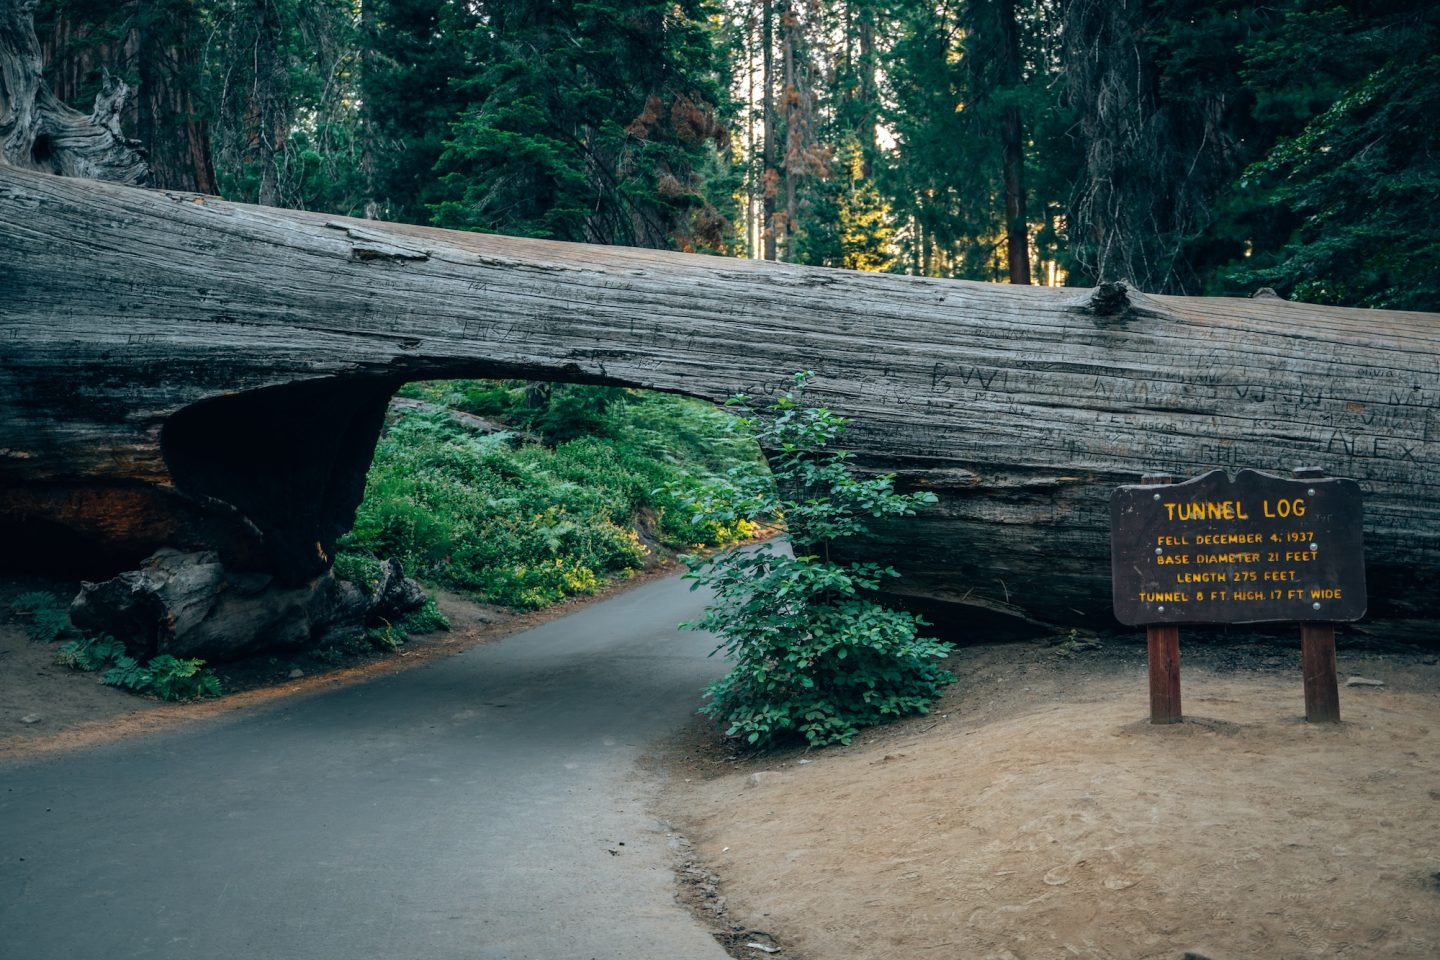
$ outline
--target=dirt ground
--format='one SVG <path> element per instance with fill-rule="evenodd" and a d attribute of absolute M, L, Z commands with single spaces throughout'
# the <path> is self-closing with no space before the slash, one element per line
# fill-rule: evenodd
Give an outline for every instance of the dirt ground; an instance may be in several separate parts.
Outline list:
<path fill-rule="evenodd" d="M 1342 725 L 1305 724 L 1297 640 L 1285 636 L 1182 639 L 1184 724 L 1149 725 L 1143 637 L 1116 635 L 1101 645 L 1028 643 L 962 648 L 951 659 L 960 680 L 933 713 L 863 736 L 849 747 L 747 761 L 717 753 L 696 732 L 681 750 L 663 813 L 691 840 L 681 882 L 699 914 L 714 917 L 736 957 L 760 957 L 777 948 L 793 960 L 1047 960 L 1051 958 L 1273 960 L 1292 958 L 1436 958 L 1440 953 L 1440 674 L 1434 650 L 1352 635 L 1342 638 L 1340 658 Z M 1383 686 L 1343 686 L 1352 675 L 1385 682 Z"/>

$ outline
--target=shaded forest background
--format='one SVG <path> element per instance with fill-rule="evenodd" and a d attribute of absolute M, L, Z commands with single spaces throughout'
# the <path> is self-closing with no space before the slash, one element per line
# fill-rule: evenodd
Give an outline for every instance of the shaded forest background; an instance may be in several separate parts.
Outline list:
<path fill-rule="evenodd" d="M 972 279 L 1081 285 L 1123 278 L 1152 293 L 1245 294 L 1266 285 L 1288 297 L 1322 303 L 1435 310 L 1440 283 L 1440 5 L 1398 0 L 1174 0 L 105 0 L 42 3 L 36 17 L 54 90 L 87 112 L 106 68 L 133 86 L 123 128 L 149 151 L 153 186 L 218 193 L 231 199 L 470 230 Z"/>

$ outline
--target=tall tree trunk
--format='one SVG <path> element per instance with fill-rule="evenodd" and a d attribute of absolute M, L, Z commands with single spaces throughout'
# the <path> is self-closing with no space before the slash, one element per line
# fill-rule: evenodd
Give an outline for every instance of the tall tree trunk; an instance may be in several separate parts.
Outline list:
<path fill-rule="evenodd" d="M 763 170 L 761 179 L 764 250 L 763 260 L 773 261 L 777 260 L 776 218 L 776 197 L 778 189 L 776 111 L 774 97 L 774 0 L 762 0 L 761 38 L 763 77 L 762 107 L 763 119 Z"/>
<path fill-rule="evenodd" d="M 281 25 L 272 0 L 254 0 L 253 99 L 256 120 L 257 148 L 260 177 L 257 200 L 261 205 L 281 206 L 280 171 L 288 138 L 289 112 L 286 67 L 281 52 Z"/>
<path fill-rule="evenodd" d="M 200 72 L 198 53 L 202 46 L 194 4 L 136 0 L 134 17 L 139 85 L 138 134 L 147 151 L 154 187 L 218 194 L 213 166 L 208 120 L 200 115 L 194 95 Z"/>
<path fill-rule="evenodd" d="M 874 160 L 879 148 L 877 143 L 878 103 L 878 66 L 876 46 L 876 19 L 873 0 L 860 0 L 858 12 L 859 21 L 857 30 L 859 48 L 858 67 L 858 96 L 862 129 L 859 133 L 862 156 L 862 177 L 868 180 L 874 177 Z"/>
<path fill-rule="evenodd" d="M 1019 109 L 1012 104 L 1003 109 L 1001 131 L 1007 243 L 1007 260 L 1010 283 L 1030 285 L 1031 279 L 1024 177 L 1025 147 L 1024 133 Z M 1000 71 L 1003 84 L 1012 92 L 1019 89 L 1022 74 L 1019 30 L 1015 0 L 998 0 L 996 12 L 998 22 L 1001 60 Z"/>
<path fill-rule="evenodd" d="M 358 135 L 362 140 L 359 166 L 363 186 L 362 211 L 365 219 L 379 219 L 381 204 L 379 199 L 377 143 L 378 129 L 374 109 L 367 98 L 363 105 Z M 379 26 L 376 8 L 378 0 L 360 0 L 360 81 L 356 88 L 362 91 L 376 82 L 379 57 L 376 47 Z"/>
<path fill-rule="evenodd" d="M 797 84 L 795 61 L 796 16 L 792 0 L 782 0 L 780 16 L 780 41 L 782 54 L 785 119 L 785 150 L 783 164 L 783 181 L 785 208 L 783 249 L 786 260 L 794 261 L 793 239 L 797 226 L 797 203 L 796 182 L 800 174 L 802 149 L 801 138 L 800 96 Z"/>
<path fill-rule="evenodd" d="M 1217 192 L 1231 186 L 1242 156 L 1232 115 L 1237 105 L 1222 92 L 1200 97 L 1175 96 L 1165 89 L 1164 48 L 1153 39 L 1180 25 L 1166 20 L 1168 5 L 1107 0 L 1074 0 L 1064 5 L 1063 52 L 1068 98 L 1077 109 L 1079 141 L 1085 160 L 1069 209 L 1071 249 L 1084 274 L 1097 279 L 1127 279 L 1145 291 L 1182 294 L 1198 292 L 1204 285 L 1189 257 L 1188 243 L 1205 230 L 1215 213 Z"/>

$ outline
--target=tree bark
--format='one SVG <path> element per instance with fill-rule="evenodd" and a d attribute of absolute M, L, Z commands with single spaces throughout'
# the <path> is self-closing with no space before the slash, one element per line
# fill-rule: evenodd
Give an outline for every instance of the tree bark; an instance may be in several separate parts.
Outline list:
<path fill-rule="evenodd" d="M 1011 105 L 1004 108 L 1001 120 L 1002 157 L 1007 243 L 1007 263 L 1010 282 L 1014 284 L 1031 284 L 1024 174 L 1024 133 L 1019 108 Z M 996 6 L 1001 54 L 1000 74 L 1004 85 L 1012 91 L 1019 88 L 1021 79 L 1019 28 L 1014 0 L 1001 0 Z"/>
<path fill-rule="evenodd" d="M 136 142 L 122 137 L 117 119 L 129 92 L 122 80 L 108 75 L 96 99 L 94 112 L 89 117 L 65 105 L 42 80 L 41 49 L 33 25 L 34 0 L 0 0 L 0 164 L 73 176 L 135 184 L 146 183 L 148 168 Z"/>
<path fill-rule="evenodd" d="M 922 516 L 889 524 L 850 555 L 895 563 L 907 597 L 1054 624 L 1109 625 L 1108 498 L 1115 487 L 1157 470 L 1187 477 L 1212 468 L 1316 466 L 1363 482 L 1372 614 L 1431 617 L 1440 595 L 1440 316 L 1324 307 L 1281 301 L 1142 297 L 1113 284 L 1092 297 L 1076 291 L 884 275 L 393 226 L 0 169 L 0 356 L 0 531 L 9 559 L 32 566 L 44 555 L 125 570 L 158 546 L 219 550 L 228 565 L 272 572 L 297 583 L 323 569 L 358 500 L 387 397 L 404 380 L 488 375 L 627 385 L 722 399 L 737 391 L 769 397 L 802 368 L 817 371 L 815 399 L 854 421 L 845 438 L 861 468 L 896 473 L 901 488 L 935 490 L 941 502 Z"/>
<path fill-rule="evenodd" d="M 778 188 L 776 111 L 774 100 L 774 17 L 773 0 L 762 0 L 761 38 L 763 74 L 762 82 L 763 168 L 761 177 L 763 234 L 763 259 L 769 261 L 777 260 L 776 220 L 776 197 Z"/>

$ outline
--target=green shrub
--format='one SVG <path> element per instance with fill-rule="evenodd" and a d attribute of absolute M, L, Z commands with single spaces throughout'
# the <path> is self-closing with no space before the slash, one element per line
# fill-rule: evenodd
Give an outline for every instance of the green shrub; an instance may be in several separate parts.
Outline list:
<path fill-rule="evenodd" d="M 763 749 L 799 735 L 814 746 L 849 742 L 860 729 L 892 718 L 926 711 L 953 677 L 935 662 L 947 655 L 942 644 L 918 635 L 923 622 L 913 615 L 883 607 L 866 596 L 897 571 L 870 563 L 838 564 L 827 560 L 830 542 L 864 532 L 867 518 L 906 516 L 937 499 L 932 493 L 896 494 L 891 476 L 861 479 L 852 474 L 844 453 L 829 449 L 847 423 L 823 408 L 805 406 L 802 394 L 812 375 L 798 374 L 793 389 L 760 412 L 749 410 L 741 396 L 734 402 L 748 411 L 743 422 L 763 447 L 775 452 L 770 463 L 779 486 L 738 471 L 727 480 L 679 493 L 701 522 L 719 524 L 784 522 L 793 557 L 775 549 L 772 541 L 753 549 L 730 547 L 708 557 L 688 556 L 689 577 L 716 594 L 701 619 L 683 626 L 717 633 L 732 670 L 706 690 L 709 701 L 701 710 L 726 724 L 726 733 Z"/>
<path fill-rule="evenodd" d="M 381 580 L 381 562 L 367 552 L 366 553 L 343 549 L 337 550 L 333 565 L 333 574 L 337 579 L 355 584 L 368 596 L 374 594 Z"/>
<path fill-rule="evenodd" d="M 154 673 L 130 655 L 122 655 L 117 658 L 112 666 L 103 673 L 100 681 L 107 685 L 125 688 L 137 693 L 147 693 L 154 691 Z"/>
<path fill-rule="evenodd" d="M 221 694 L 220 680 L 212 671 L 202 669 L 206 661 L 199 659 L 180 659 L 170 655 L 160 655 L 149 662 L 147 668 L 151 676 L 154 693 L 164 700 L 171 701 L 193 700 L 217 697 Z"/>
<path fill-rule="evenodd" d="M 310 651 L 310 655 L 322 663 L 332 666 L 336 666 L 344 661 L 346 655 L 345 651 L 338 647 L 333 646 Z"/>
<path fill-rule="evenodd" d="M 533 609 L 595 591 L 609 579 L 626 577 L 646 562 L 648 551 L 635 531 L 643 517 L 658 540 L 670 546 L 715 545 L 747 536 L 749 527 L 691 521 L 667 487 L 709 479 L 738 464 L 762 477 L 765 469 L 753 442 L 729 430 L 731 417 L 704 403 L 679 397 L 591 387 L 554 387 L 540 407 L 527 407 L 520 382 L 455 381 L 422 385 L 405 391 L 430 402 L 484 409 L 527 430 L 541 430 L 554 445 L 514 446 L 505 434 L 479 434 L 441 409 L 397 411 L 380 441 L 353 531 L 341 540 L 337 576 L 363 579 L 363 565 L 347 556 L 399 558 L 411 575 L 478 593 L 491 602 Z M 577 434 L 580 423 L 604 436 Z"/>
<path fill-rule="evenodd" d="M 419 635 L 450 629 L 450 621 L 439 608 L 434 595 L 429 595 L 421 607 L 405 615 L 397 624 L 407 635 Z"/>
<path fill-rule="evenodd" d="M 381 652 L 393 652 L 399 649 L 404 643 L 406 638 L 403 632 L 389 623 L 366 629 L 365 638 L 371 649 Z"/>

